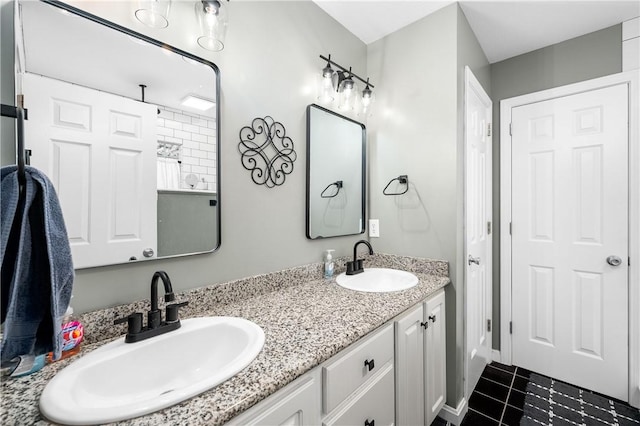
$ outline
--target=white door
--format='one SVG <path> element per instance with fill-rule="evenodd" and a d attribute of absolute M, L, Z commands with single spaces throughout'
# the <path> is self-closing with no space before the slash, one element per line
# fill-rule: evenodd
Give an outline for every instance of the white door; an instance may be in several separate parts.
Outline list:
<path fill-rule="evenodd" d="M 628 383 L 628 91 L 626 83 L 512 108 L 512 344 L 513 364 L 627 401 Z"/>
<path fill-rule="evenodd" d="M 25 123 L 25 147 L 32 150 L 31 164 L 49 176 L 55 186 L 61 205 L 71 245 L 74 267 L 79 268 L 126 262 L 132 257 L 142 260 L 144 250 L 149 248 L 157 253 L 156 218 L 156 129 L 157 119 L 155 106 L 56 80 L 26 73 L 22 78 L 25 101 L 29 116 Z"/>
<path fill-rule="evenodd" d="M 469 398 L 486 365 L 491 361 L 492 341 L 489 323 L 492 313 L 492 261 L 491 257 L 492 243 L 490 235 L 491 219 L 492 215 L 491 188 L 492 161 L 490 128 L 492 119 L 492 102 L 478 81 L 467 66 L 466 71 L 465 100 L 465 191 L 466 251 L 465 255 L 466 333 L 466 363 L 467 367 L 465 396 Z"/>

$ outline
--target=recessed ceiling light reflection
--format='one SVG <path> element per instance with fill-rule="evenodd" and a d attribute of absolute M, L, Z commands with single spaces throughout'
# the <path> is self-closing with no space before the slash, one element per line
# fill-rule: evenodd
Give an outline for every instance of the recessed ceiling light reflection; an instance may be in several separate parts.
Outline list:
<path fill-rule="evenodd" d="M 188 95 L 182 100 L 181 104 L 186 107 L 196 109 L 200 111 L 207 111 L 215 106 L 215 102 L 211 100 L 200 97 L 193 95 Z"/>

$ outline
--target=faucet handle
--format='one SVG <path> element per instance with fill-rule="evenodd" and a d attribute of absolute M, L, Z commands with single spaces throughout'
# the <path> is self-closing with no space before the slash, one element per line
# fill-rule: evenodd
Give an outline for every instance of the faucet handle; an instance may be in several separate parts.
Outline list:
<path fill-rule="evenodd" d="M 183 302 L 174 304 L 170 304 L 166 306 L 166 323 L 172 323 L 178 321 L 178 314 L 179 308 L 186 306 L 190 302 L 187 301 Z"/>
<path fill-rule="evenodd" d="M 128 327 L 127 334 L 134 334 L 139 333 L 142 329 L 142 313 L 138 312 L 134 312 L 126 317 L 119 318 L 114 320 L 114 325 L 121 324 L 127 321 Z"/>
<path fill-rule="evenodd" d="M 361 259 L 357 259 L 353 261 L 347 261 L 346 265 L 347 269 L 346 271 L 346 275 L 354 275 L 363 272 L 363 260 Z"/>

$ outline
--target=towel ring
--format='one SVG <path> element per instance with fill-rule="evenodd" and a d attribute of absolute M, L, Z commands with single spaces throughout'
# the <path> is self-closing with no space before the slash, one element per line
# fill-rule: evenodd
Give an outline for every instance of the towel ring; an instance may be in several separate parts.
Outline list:
<path fill-rule="evenodd" d="M 408 175 L 401 175 L 397 177 L 390 180 L 383 190 L 383 194 L 388 196 L 393 195 L 401 195 L 405 194 L 408 190 Z M 388 187 L 396 180 L 401 184 L 405 185 L 405 187 L 404 191 L 400 192 L 387 192 Z"/>
<path fill-rule="evenodd" d="M 330 184 L 323 190 L 321 194 L 321 198 L 332 198 L 336 196 L 337 196 L 343 186 L 343 182 L 344 181 L 340 180 Z M 336 192 L 332 195 L 325 195 L 325 193 L 328 189 L 332 187 L 332 186 L 336 186 Z"/>

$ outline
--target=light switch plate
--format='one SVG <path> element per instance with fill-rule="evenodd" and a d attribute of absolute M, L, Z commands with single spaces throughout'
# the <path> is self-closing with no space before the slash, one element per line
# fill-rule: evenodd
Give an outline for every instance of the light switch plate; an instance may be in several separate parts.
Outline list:
<path fill-rule="evenodd" d="M 379 237 L 380 235 L 379 224 L 379 220 L 377 219 L 370 219 L 369 222 L 369 237 Z"/>

